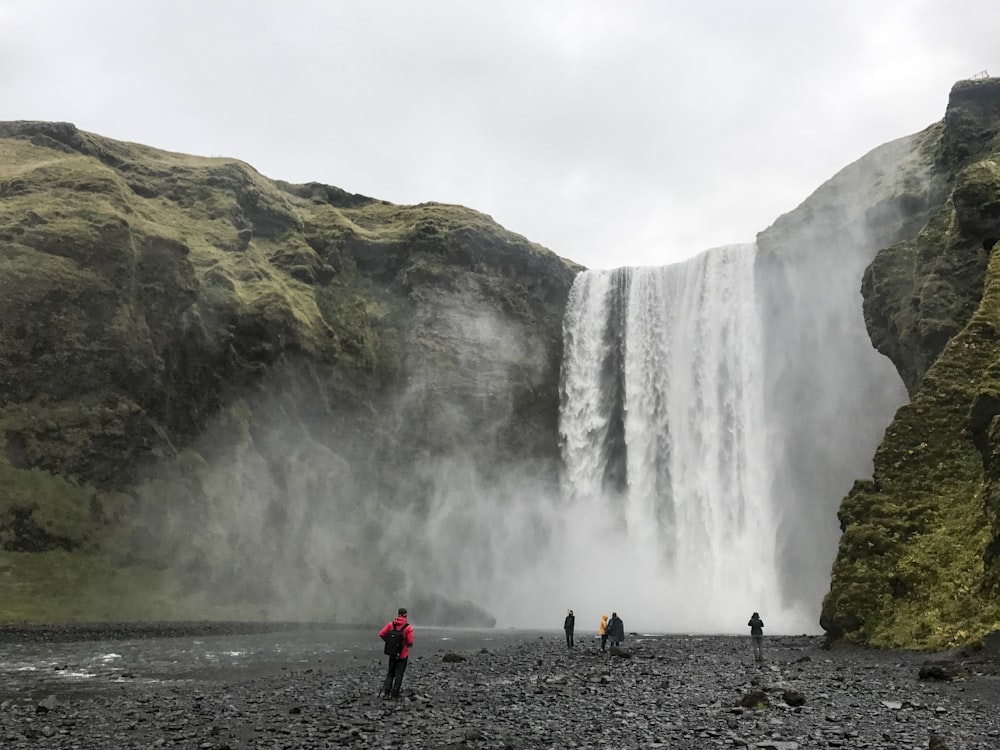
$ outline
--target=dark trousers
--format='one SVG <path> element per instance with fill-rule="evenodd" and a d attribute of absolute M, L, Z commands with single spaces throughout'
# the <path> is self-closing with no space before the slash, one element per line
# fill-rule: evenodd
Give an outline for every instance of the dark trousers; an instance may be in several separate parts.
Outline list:
<path fill-rule="evenodd" d="M 383 685 L 382 692 L 383 696 L 399 697 L 402 682 L 408 659 L 391 656 L 389 658 L 388 671 Z"/>
<path fill-rule="evenodd" d="M 606 634 L 602 634 L 601 637 L 601 649 L 603 652 L 606 648 L 607 641 L 608 637 Z"/>
<path fill-rule="evenodd" d="M 567 628 L 566 630 L 565 628 L 567 646 L 572 648 L 574 644 L 573 641 L 573 629 Z"/>

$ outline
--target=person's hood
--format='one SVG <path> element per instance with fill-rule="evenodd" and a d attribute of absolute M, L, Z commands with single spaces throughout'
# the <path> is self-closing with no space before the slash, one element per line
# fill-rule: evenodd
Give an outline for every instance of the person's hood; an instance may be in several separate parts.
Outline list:
<path fill-rule="evenodd" d="M 602 621 L 607 621 L 608 619 L 608 615 L 604 614 L 602 616 Z"/>
<path fill-rule="evenodd" d="M 394 619 L 393 624 L 396 629 L 402 629 L 407 623 L 408 625 L 407 617 L 403 615 L 399 615 Z"/>

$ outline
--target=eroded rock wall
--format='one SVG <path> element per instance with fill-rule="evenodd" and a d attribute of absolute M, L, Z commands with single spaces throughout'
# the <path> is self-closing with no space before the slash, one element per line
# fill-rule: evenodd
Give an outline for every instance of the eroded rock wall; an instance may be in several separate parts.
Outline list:
<path fill-rule="evenodd" d="M 953 88 L 934 156 L 934 179 L 945 188 L 945 199 L 934 209 L 916 237 L 882 249 L 867 270 L 863 282 L 865 318 L 874 344 L 896 364 L 912 399 L 897 412 L 875 454 L 873 480 L 857 482 L 839 509 L 842 534 L 821 621 L 831 638 L 895 647 L 940 648 L 972 640 L 1000 627 L 997 583 L 998 518 L 996 415 L 1000 413 L 996 372 L 1000 366 L 997 331 L 999 271 L 995 252 L 1000 231 L 1000 79 L 961 82 Z"/>

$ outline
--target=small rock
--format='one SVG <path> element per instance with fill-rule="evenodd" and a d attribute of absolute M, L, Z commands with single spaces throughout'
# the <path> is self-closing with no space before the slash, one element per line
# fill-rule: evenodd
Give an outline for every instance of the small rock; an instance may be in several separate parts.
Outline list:
<path fill-rule="evenodd" d="M 955 664 L 944 662 L 927 662 L 919 669 L 919 678 L 923 680 L 951 681 L 965 674 L 963 669 Z"/>
<path fill-rule="evenodd" d="M 800 692 L 793 690 L 787 690 L 783 692 L 782 697 L 786 704 L 793 707 L 798 707 L 804 705 L 806 701 L 804 696 Z"/>
<path fill-rule="evenodd" d="M 756 690 L 746 694 L 739 699 L 737 705 L 747 708 L 751 708 L 758 709 L 767 707 L 769 703 L 767 695 L 764 691 Z"/>

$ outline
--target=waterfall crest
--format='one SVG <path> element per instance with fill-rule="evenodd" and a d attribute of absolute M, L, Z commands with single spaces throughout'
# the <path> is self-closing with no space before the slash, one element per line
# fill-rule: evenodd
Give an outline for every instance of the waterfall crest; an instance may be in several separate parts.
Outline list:
<path fill-rule="evenodd" d="M 567 305 L 560 425 L 564 462 L 563 495 L 573 512 L 595 513 L 608 521 L 598 546 L 613 551 L 619 566 L 615 592 L 647 620 L 651 614 L 665 630 L 689 632 L 744 632 L 744 622 L 754 609 L 782 626 L 781 632 L 816 632 L 816 622 L 783 602 L 777 534 L 781 513 L 772 496 L 773 473 L 765 400 L 761 315 L 754 290 L 754 244 L 712 249 L 686 262 L 670 266 L 582 272 L 577 278 Z"/>

